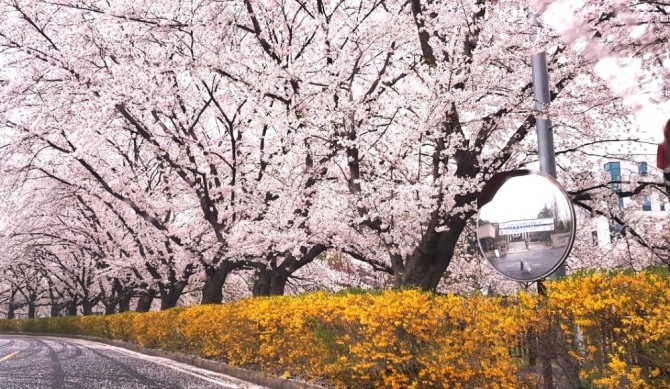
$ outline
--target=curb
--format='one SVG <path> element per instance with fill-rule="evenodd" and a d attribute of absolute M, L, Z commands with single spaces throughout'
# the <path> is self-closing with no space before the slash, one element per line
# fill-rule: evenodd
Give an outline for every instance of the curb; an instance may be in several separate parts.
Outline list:
<path fill-rule="evenodd" d="M 44 336 L 85 340 L 109 345 L 133 351 L 150 356 L 164 358 L 196 367 L 230 376 L 244 381 L 274 389 L 325 389 L 325 387 L 320 386 L 301 381 L 292 380 L 274 376 L 259 372 L 231 366 L 222 362 L 206 359 L 195 355 L 178 352 L 147 348 L 129 342 L 78 335 L 67 335 L 47 333 L 39 333 L 10 332 L 0 334 L 8 335 Z"/>

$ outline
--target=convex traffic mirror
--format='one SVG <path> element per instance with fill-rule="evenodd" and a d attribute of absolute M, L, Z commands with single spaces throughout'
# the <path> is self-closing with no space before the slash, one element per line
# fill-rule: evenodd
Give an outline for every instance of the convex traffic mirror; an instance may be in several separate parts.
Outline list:
<path fill-rule="evenodd" d="M 545 173 L 527 170 L 518 170 L 498 174 L 491 178 L 484 188 L 478 200 L 477 238 L 480 250 L 493 267 L 505 276 L 518 281 L 533 281 L 541 279 L 552 273 L 563 263 L 570 253 L 576 233 L 576 222 L 574 209 L 568 195 L 557 181 Z"/>

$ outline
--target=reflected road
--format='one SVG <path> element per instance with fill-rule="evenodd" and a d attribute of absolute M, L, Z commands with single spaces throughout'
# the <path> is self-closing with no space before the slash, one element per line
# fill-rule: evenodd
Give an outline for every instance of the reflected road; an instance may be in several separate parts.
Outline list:
<path fill-rule="evenodd" d="M 533 279 L 548 272 L 555 266 L 557 261 L 562 257 L 567 247 L 539 249 L 533 249 L 524 252 L 508 253 L 498 258 L 494 257 L 489 259 L 493 266 L 502 273 L 510 277 L 517 279 Z M 530 274 L 522 272 L 520 263 L 522 259 L 532 270 Z"/>

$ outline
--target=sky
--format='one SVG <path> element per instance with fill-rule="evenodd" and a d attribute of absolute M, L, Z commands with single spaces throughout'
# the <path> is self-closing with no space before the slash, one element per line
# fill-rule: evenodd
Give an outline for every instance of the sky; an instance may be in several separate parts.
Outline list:
<path fill-rule="evenodd" d="M 567 200 L 562 193 L 553 183 L 543 176 L 537 175 L 522 176 L 514 177 L 505 182 L 496 194 L 492 201 L 483 206 L 480 210 L 479 218 L 494 223 L 530 219 L 536 219 L 540 211 L 546 206 L 550 207 L 555 202 L 561 205 L 565 205 L 565 209 L 562 213 L 564 214 L 569 213 Z"/>

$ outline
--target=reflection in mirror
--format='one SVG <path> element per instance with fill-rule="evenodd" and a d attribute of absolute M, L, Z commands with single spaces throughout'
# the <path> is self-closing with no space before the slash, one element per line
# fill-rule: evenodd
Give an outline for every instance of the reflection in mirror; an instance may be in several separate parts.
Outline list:
<path fill-rule="evenodd" d="M 558 182 L 544 173 L 525 170 L 505 173 L 491 180 L 484 189 L 480 204 L 477 232 L 480 250 L 490 263 L 505 276 L 520 281 L 532 281 L 540 279 L 552 273 L 569 255 L 575 235 L 575 216 L 573 207 L 567 195 Z"/>

